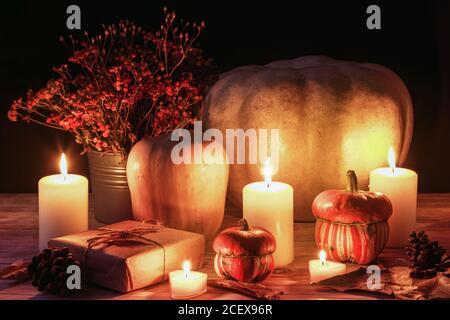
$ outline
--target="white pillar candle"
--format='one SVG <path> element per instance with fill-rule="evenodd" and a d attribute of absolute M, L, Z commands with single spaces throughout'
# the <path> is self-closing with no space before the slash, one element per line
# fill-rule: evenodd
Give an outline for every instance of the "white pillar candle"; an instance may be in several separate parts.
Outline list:
<path fill-rule="evenodd" d="M 85 177 L 71 174 L 67 174 L 67 164 L 63 153 L 60 164 L 61 174 L 43 177 L 38 183 L 39 201 L 39 250 L 47 248 L 49 239 L 62 236 L 69 234 L 82 232 L 88 230 L 88 181 Z"/>
<path fill-rule="evenodd" d="M 393 214 L 388 220 L 390 232 L 389 238 L 387 246 L 392 248 L 403 247 L 407 244 L 409 233 L 415 229 L 416 219 L 418 175 L 414 171 L 403 168 L 397 168 L 395 164 L 395 156 L 393 148 L 389 149 L 388 157 L 390 168 L 379 168 L 372 171 L 370 175 L 370 191 L 381 192 L 387 195 L 393 206 Z"/>
<path fill-rule="evenodd" d="M 260 182 L 250 183 L 243 188 L 243 217 L 248 221 L 251 226 L 260 227 L 264 228 L 273 234 L 276 241 L 276 249 L 273 255 L 276 268 L 286 266 L 294 260 L 294 244 L 293 189 L 289 184 L 271 181 L 271 172 L 269 160 L 267 161 L 264 170 L 265 182 Z"/>
<path fill-rule="evenodd" d="M 190 269 L 190 262 L 186 260 L 183 264 L 183 270 L 179 270 L 175 271 L 169 273 L 169 280 L 170 284 L 171 296 L 174 299 L 187 299 L 195 297 L 201 295 L 207 291 L 207 276 L 205 273 L 192 271 Z"/>
<path fill-rule="evenodd" d="M 320 253 L 320 259 L 313 260 L 309 261 L 309 265 L 310 283 L 316 283 L 329 278 L 336 276 L 341 275 L 346 273 L 346 265 L 342 263 L 334 262 L 326 260 L 326 252 L 322 250 Z"/>

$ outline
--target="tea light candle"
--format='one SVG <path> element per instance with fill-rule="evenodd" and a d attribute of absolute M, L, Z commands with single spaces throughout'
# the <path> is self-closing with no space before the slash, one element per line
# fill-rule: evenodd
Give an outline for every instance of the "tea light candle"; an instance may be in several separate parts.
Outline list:
<path fill-rule="evenodd" d="M 388 220 L 390 232 L 389 238 L 387 246 L 392 248 L 399 247 L 404 247 L 407 243 L 409 234 L 415 227 L 416 221 L 417 193 L 418 175 L 413 171 L 408 169 L 396 167 L 395 153 L 391 146 L 388 153 L 389 168 L 379 168 L 372 171 L 370 175 L 370 190 L 384 193 L 391 201 L 393 208 L 393 214 Z"/>
<path fill-rule="evenodd" d="M 187 299 L 195 297 L 201 295 L 207 291 L 207 276 L 205 273 L 192 271 L 190 270 L 191 266 L 189 261 L 185 261 L 183 264 L 183 270 L 179 270 L 175 271 L 169 273 L 170 288 L 171 292 L 171 297 L 174 299 Z"/>
<path fill-rule="evenodd" d="M 321 249 L 319 256 L 319 260 L 313 260 L 309 261 L 310 283 L 316 283 L 329 278 L 339 275 L 346 274 L 346 265 L 342 263 L 334 262 L 330 261 L 326 261 L 326 252 Z"/>
<path fill-rule="evenodd" d="M 69 234 L 82 232 L 88 230 L 88 180 L 83 176 L 71 174 L 67 174 L 67 162 L 64 154 L 62 154 L 60 165 L 61 174 L 43 177 L 38 183 L 39 201 L 39 251 L 47 248 L 49 239 L 62 236 Z"/>
<path fill-rule="evenodd" d="M 260 182 L 250 183 L 243 188 L 243 216 L 252 226 L 261 227 L 272 233 L 276 241 L 276 249 L 273 255 L 276 268 L 286 266 L 294 260 L 294 245 L 293 188 L 288 184 L 280 182 L 274 182 L 271 180 L 272 172 L 269 159 L 267 159 L 263 171 L 265 182 Z"/>

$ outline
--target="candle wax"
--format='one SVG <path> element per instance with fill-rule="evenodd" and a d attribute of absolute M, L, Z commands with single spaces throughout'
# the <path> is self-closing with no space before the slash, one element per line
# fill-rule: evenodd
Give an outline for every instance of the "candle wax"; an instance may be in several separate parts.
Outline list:
<path fill-rule="evenodd" d="M 317 259 L 309 261 L 310 283 L 316 283 L 329 278 L 346 273 L 346 264 L 331 261 L 327 261 L 323 262 Z"/>
<path fill-rule="evenodd" d="M 294 244 L 293 189 L 289 184 L 278 182 L 271 182 L 268 184 L 264 182 L 257 182 L 246 185 L 243 189 L 243 217 L 248 221 L 251 226 L 264 228 L 274 235 L 276 242 L 276 249 L 273 255 L 275 263 L 275 267 L 282 267 L 287 265 L 294 260 Z"/>
<path fill-rule="evenodd" d="M 201 295 L 207 291 L 207 276 L 205 273 L 193 271 L 186 272 L 182 270 L 178 270 L 170 273 L 169 276 L 171 295 L 172 299 L 187 299 L 195 297 Z"/>
<path fill-rule="evenodd" d="M 372 171 L 370 175 L 370 190 L 376 192 L 383 192 L 390 200 L 393 207 L 393 214 L 388 220 L 390 232 L 389 238 L 387 246 L 392 248 L 397 247 L 404 247 L 407 243 L 409 233 L 415 229 L 416 219 L 417 197 L 417 190 L 418 176 L 414 171 L 402 168 L 380 168 Z"/>
<path fill-rule="evenodd" d="M 69 174 L 64 177 L 62 174 L 46 176 L 40 180 L 38 185 L 39 193 L 39 249 L 42 250 L 48 247 L 48 240 L 53 238 L 75 233 L 83 232 L 88 230 L 88 181 L 85 177 L 77 175 Z"/>

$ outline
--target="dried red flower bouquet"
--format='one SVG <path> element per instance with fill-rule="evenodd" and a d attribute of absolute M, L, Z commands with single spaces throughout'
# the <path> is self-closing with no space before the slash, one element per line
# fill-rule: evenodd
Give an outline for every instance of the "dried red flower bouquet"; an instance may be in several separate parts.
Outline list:
<path fill-rule="evenodd" d="M 70 65 L 66 64 L 53 69 L 57 72 L 58 77 L 49 81 L 46 87 L 35 92 L 30 89 L 25 100 L 21 98 L 14 101 L 8 114 L 9 119 L 13 121 L 22 120 L 28 122 L 33 122 L 69 132 L 75 136 L 76 142 L 84 146 L 84 152 L 91 150 L 116 153 L 126 156 L 134 142 L 146 135 L 157 136 L 191 124 L 195 119 L 197 110 L 209 85 L 215 80 L 217 74 L 211 60 L 204 58 L 203 51 L 193 46 L 204 27 L 204 23 L 185 23 L 181 26 L 175 25 L 176 15 L 164 8 L 164 22 L 158 32 L 149 32 L 128 21 L 122 21 L 117 24 L 104 26 L 101 34 L 91 37 L 85 31 L 85 39 L 81 40 L 70 37 L 71 47 Z"/>

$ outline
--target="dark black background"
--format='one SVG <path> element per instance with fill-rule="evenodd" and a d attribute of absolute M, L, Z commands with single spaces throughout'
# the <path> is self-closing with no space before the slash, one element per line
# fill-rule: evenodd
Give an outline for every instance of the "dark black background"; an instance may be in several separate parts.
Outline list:
<path fill-rule="evenodd" d="M 52 75 L 51 67 L 64 62 L 67 57 L 66 49 L 57 41 L 60 35 L 67 36 L 71 31 L 66 29 L 66 7 L 71 4 L 79 4 L 82 12 L 82 29 L 94 34 L 102 23 L 111 23 L 127 18 L 153 31 L 160 25 L 164 4 L 176 11 L 179 16 L 192 20 L 205 20 L 206 28 L 200 39 L 200 45 L 222 70 L 246 64 L 262 64 L 278 59 L 283 59 L 312 54 L 322 54 L 342 59 L 377 63 L 387 66 L 399 74 L 409 88 L 414 106 L 415 116 L 413 144 L 405 166 L 416 170 L 420 175 L 420 192 L 450 192 L 450 97 L 448 91 L 450 83 L 450 1 L 280 1 L 153 1 L 74 1 L 16 1 L 9 3 L 2 2 L 0 12 L 0 192 L 35 192 L 39 177 L 58 171 L 58 158 L 63 149 L 69 155 L 71 172 L 87 175 L 86 158 L 78 155 L 81 150 L 69 135 L 33 125 L 10 122 L 5 116 L 12 100 L 26 93 L 27 88 L 39 89 Z M 366 28 L 366 7 L 371 4 L 379 4 L 382 12 L 382 29 L 371 31 Z"/>

